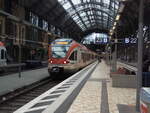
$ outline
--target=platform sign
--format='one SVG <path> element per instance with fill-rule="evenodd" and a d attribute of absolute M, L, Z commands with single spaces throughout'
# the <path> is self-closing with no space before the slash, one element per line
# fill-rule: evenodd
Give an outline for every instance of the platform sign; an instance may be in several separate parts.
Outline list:
<path fill-rule="evenodd" d="M 125 42 L 126 44 L 130 43 L 130 39 L 129 38 L 125 38 Z"/>
<path fill-rule="evenodd" d="M 130 41 L 130 43 L 135 44 L 137 43 L 137 38 L 131 38 Z"/>
<path fill-rule="evenodd" d="M 100 38 L 95 40 L 96 44 L 107 44 L 108 42 L 108 38 Z"/>
<path fill-rule="evenodd" d="M 137 38 L 125 38 L 124 40 L 125 44 L 130 44 L 128 43 L 132 44 L 136 44 L 137 42 Z"/>
<path fill-rule="evenodd" d="M 108 41 L 108 38 L 104 38 L 103 41 L 105 43 L 109 42 Z"/>

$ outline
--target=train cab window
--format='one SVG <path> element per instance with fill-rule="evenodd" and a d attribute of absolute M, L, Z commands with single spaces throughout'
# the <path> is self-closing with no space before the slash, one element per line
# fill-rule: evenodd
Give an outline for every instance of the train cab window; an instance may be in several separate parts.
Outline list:
<path fill-rule="evenodd" d="M 74 60 L 72 61 L 77 60 L 77 51 L 75 51 L 70 55 L 69 60 Z"/>
<path fill-rule="evenodd" d="M 1 50 L 1 59 L 4 59 L 5 57 L 5 51 L 3 50 Z"/>
<path fill-rule="evenodd" d="M 69 46 L 53 46 L 52 49 L 52 57 L 55 58 L 64 58 L 66 56 L 68 49 L 69 51 Z"/>

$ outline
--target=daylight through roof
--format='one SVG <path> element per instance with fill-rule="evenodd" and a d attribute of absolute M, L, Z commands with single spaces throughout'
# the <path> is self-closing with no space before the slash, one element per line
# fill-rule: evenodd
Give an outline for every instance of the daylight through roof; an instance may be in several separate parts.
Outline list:
<path fill-rule="evenodd" d="M 91 29 L 96 29 L 94 28 L 109 30 L 112 26 L 117 13 L 118 12 L 119 4 L 118 0 L 58 0 L 59 2 L 64 8 L 67 12 L 69 16 L 66 16 L 65 22 L 71 16 L 72 18 L 82 30 L 83 31 L 85 31 Z"/>

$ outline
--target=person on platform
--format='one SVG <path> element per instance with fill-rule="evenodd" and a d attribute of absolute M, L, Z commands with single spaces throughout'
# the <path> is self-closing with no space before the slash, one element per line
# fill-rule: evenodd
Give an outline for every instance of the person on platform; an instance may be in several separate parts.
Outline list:
<path fill-rule="evenodd" d="M 150 69 L 149 71 L 150 67 L 150 60 L 148 56 L 149 55 L 144 55 L 143 60 L 143 69 L 142 82 L 142 86 L 145 87 L 150 87 Z"/>

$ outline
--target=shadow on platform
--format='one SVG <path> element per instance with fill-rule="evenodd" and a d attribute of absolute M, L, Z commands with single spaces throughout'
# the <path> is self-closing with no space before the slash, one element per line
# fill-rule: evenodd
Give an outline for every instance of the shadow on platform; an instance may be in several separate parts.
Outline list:
<path fill-rule="evenodd" d="M 127 105 L 119 104 L 117 105 L 119 112 L 120 113 L 140 113 L 138 112 L 137 112 L 135 106 L 131 105 Z"/>

